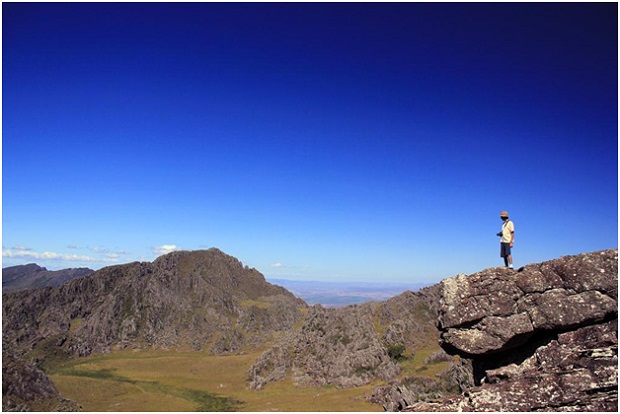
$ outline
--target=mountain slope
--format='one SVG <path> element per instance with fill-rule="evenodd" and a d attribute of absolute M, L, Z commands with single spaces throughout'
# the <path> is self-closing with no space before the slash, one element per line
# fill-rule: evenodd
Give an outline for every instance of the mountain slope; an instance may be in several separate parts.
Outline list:
<path fill-rule="evenodd" d="M 86 276 L 95 271 L 87 268 L 74 268 L 55 271 L 50 271 L 33 263 L 31 264 L 7 267 L 2 269 L 2 289 L 3 293 L 12 292 L 21 290 L 34 289 L 45 287 L 57 287 L 71 280 Z"/>
<path fill-rule="evenodd" d="M 541 263 L 528 265 L 516 272 L 501 268 L 489 269 L 467 276 L 461 275 L 443 280 L 441 284 L 441 308 L 438 321 L 442 347 L 450 353 L 459 355 L 471 368 L 471 385 L 462 388 L 463 395 L 431 403 L 414 403 L 418 400 L 413 394 L 404 398 L 409 404 L 399 403 L 409 411 L 514 411 L 522 412 L 545 411 L 618 411 L 618 249 L 603 251 L 564 257 Z"/>
<path fill-rule="evenodd" d="M 310 308 L 301 328 L 282 338 L 253 365 L 248 374 L 251 388 L 262 389 L 270 382 L 281 381 L 289 374 L 296 385 L 309 386 L 333 385 L 340 387 L 353 387 L 371 383 L 376 380 L 393 381 L 401 372 L 401 367 L 389 353 L 399 348 L 411 355 L 420 347 L 430 345 L 436 347 L 440 335 L 435 327 L 438 311 L 438 284 L 416 292 L 407 291 L 385 302 L 368 303 L 340 308 L 327 308 L 317 305 Z"/>
<path fill-rule="evenodd" d="M 3 345 L 2 366 L 3 400 L 2 405 L 2 411 L 34 411 L 41 412 L 64 411 L 81 411 L 81 407 L 76 403 L 61 396 L 53 383 L 45 373 L 32 364 L 11 352 L 7 347 Z"/>
<path fill-rule="evenodd" d="M 49 288 L 3 295 L 3 339 L 24 348 L 60 347 L 67 354 L 82 355 L 109 351 L 112 347 L 157 347 L 161 348 L 178 347 L 201 349 L 206 347 L 215 353 L 235 352 L 246 346 L 258 346 L 271 339 L 275 333 L 289 329 L 301 316 L 301 311 L 306 305 L 283 288 L 269 284 L 259 272 L 244 266 L 236 259 L 216 249 L 206 251 L 176 252 L 163 256 L 151 263 L 138 262 L 104 268 L 86 277 L 72 281 L 58 288 Z"/>

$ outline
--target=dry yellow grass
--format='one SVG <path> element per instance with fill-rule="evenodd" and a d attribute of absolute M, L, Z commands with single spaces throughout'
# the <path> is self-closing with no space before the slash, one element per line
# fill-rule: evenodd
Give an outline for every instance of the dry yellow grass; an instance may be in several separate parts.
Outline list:
<path fill-rule="evenodd" d="M 243 402 L 234 408 L 239 411 L 383 411 L 380 406 L 366 402 L 365 397 L 372 389 L 372 385 L 349 389 L 296 387 L 289 378 L 281 382 L 269 384 L 261 391 L 246 389 L 246 372 L 261 353 L 253 352 L 241 355 L 214 356 L 199 352 L 158 351 L 126 351 L 82 359 L 55 368 L 50 376 L 63 395 L 78 402 L 87 411 L 193 411 L 205 409 L 193 392 L 207 392 Z"/>
<path fill-rule="evenodd" d="M 114 381 L 107 381 L 88 378 L 68 376 L 54 376 L 54 381 L 63 395 L 78 402 L 84 411 L 116 411 L 120 412 L 135 411 L 159 411 L 163 412 L 188 411 L 196 411 L 197 404 L 182 398 L 164 394 L 156 394 L 147 392 L 136 385 Z"/>

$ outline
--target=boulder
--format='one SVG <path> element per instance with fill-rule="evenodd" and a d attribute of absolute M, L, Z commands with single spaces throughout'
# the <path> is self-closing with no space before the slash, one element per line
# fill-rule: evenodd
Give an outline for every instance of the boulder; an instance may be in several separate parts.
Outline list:
<path fill-rule="evenodd" d="M 443 347 L 466 357 L 504 351 L 520 346 L 537 334 L 544 332 L 560 332 L 595 323 L 599 323 L 617 315 L 617 249 L 594 253 L 565 257 L 545 263 L 526 266 L 518 272 L 503 268 L 488 269 L 470 276 L 459 275 L 442 281 L 443 292 L 438 326 L 442 332 Z"/>
<path fill-rule="evenodd" d="M 3 343 L 2 356 L 2 386 L 3 390 L 2 411 L 37 411 L 41 412 L 60 411 L 81 411 L 81 407 L 75 402 L 62 397 L 51 380 L 43 371 L 14 352 L 8 344 Z"/>
<path fill-rule="evenodd" d="M 503 268 L 488 269 L 469 276 L 459 275 L 443 281 L 438 324 L 441 334 L 440 344 L 446 351 L 471 361 L 474 386 L 466 387 L 459 398 L 451 396 L 439 401 L 411 404 L 402 411 L 618 411 L 617 384 L 617 319 L 618 251 L 615 249 L 566 257 L 542 263 L 525 266 L 517 272 Z"/>

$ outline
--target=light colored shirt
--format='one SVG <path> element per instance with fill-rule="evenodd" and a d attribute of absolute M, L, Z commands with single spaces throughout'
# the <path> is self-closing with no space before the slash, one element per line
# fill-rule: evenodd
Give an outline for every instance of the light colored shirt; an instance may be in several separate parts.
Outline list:
<path fill-rule="evenodd" d="M 511 242 L 513 238 L 510 234 L 514 233 L 514 223 L 510 220 L 506 220 L 502 225 L 502 233 L 501 242 L 504 243 L 509 243 Z"/>

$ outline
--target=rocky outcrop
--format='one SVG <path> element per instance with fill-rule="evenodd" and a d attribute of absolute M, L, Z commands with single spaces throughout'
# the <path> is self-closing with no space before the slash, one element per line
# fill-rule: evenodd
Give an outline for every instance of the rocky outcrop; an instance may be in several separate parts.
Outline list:
<path fill-rule="evenodd" d="M 366 305 L 335 309 L 318 305 L 311 307 L 302 327 L 296 335 L 287 338 L 261 357 L 249 372 L 251 388 L 260 389 L 269 381 L 282 380 L 290 368 L 293 380 L 297 385 L 314 386 L 333 385 L 341 387 L 357 386 L 368 383 L 378 378 L 383 379 L 390 379 L 399 372 L 399 367 L 391 360 L 374 328 L 371 315 Z"/>
<path fill-rule="evenodd" d="M 390 355 L 390 349 L 398 345 L 412 354 L 417 347 L 439 339 L 435 323 L 437 315 L 438 285 L 415 292 L 408 291 L 385 302 L 349 306 L 341 308 L 327 308 L 317 305 L 310 308 L 300 328 L 287 335 L 261 356 L 248 373 L 249 387 L 262 390 L 268 382 L 281 381 L 289 374 L 294 383 L 301 386 L 317 386 L 330 385 L 340 387 L 352 387 L 367 384 L 376 380 L 393 381 L 402 370 Z"/>
<path fill-rule="evenodd" d="M 81 407 L 76 403 L 61 396 L 53 383 L 42 370 L 11 352 L 9 347 L 3 344 L 2 367 L 2 386 L 3 390 L 2 411 L 37 411 L 41 412 L 62 411 L 80 411 Z"/>
<path fill-rule="evenodd" d="M 27 350 L 48 348 L 61 349 L 71 355 L 86 355 L 108 351 L 114 347 L 154 347 L 159 348 L 182 347 L 196 349 L 208 348 L 215 353 L 235 352 L 246 346 L 259 346 L 272 339 L 273 333 L 289 330 L 301 316 L 301 311 L 306 305 L 283 288 L 267 283 L 262 274 L 243 265 L 236 259 L 216 249 L 206 251 L 176 252 L 160 257 L 152 263 L 140 262 L 104 268 L 90 275 L 67 283 L 60 287 L 3 294 L 3 339 L 17 349 Z"/>
<path fill-rule="evenodd" d="M 439 309 L 440 291 L 440 285 L 433 285 L 415 292 L 409 291 L 378 304 L 377 319 L 383 331 L 382 338 L 387 347 L 398 344 L 402 344 L 410 351 L 429 345 L 437 345 L 438 334 L 435 325 Z"/>
<path fill-rule="evenodd" d="M 471 366 L 464 360 L 453 361 L 451 357 L 448 365 L 441 373 L 433 378 L 424 375 L 411 377 L 405 376 L 402 380 L 396 381 L 384 386 L 375 387 L 372 392 L 367 398 L 368 402 L 379 404 L 387 411 L 405 411 L 415 403 L 420 408 L 420 400 L 425 402 L 432 401 L 434 405 L 439 401 L 444 401 L 443 406 L 448 407 L 448 400 L 444 396 L 458 394 L 460 390 L 472 386 L 471 379 Z M 427 408 L 420 411 L 432 411 Z M 429 363 L 433 362 L 429 361 L 424 364 Z"/>
<path fill-rule="evenodd" d="M 50 271 L 33 263 L 29 264 L 7 267 L 2 269 L 2 289 L 3 293 L 12 292 L 30 289 L 36 289 L 44 287 L 55 287 L 60 286 L 68 281 L 83 277 L 94 272 L 94 270 L 86 268 L 73 268 L 54 271 Z"/>
<path fill-rule="evenodd" d="M 466 389 L 461 397 L 434 403 L 411 404 L 407 411 L 447 411 L 451 410 L 482 411 L 617 411 L 617 319 L 618 255 L 617 249 L 565 257 L 538 264 L 529 265 L 516 272 L 501 268 L 490 269 L 468 276 L 460 275 L 443 281 L 440 314 L 438 324 L 441 334 L 441 344 L 447 352 L 458 355 L 471 361 L 474 386 Z"/>

